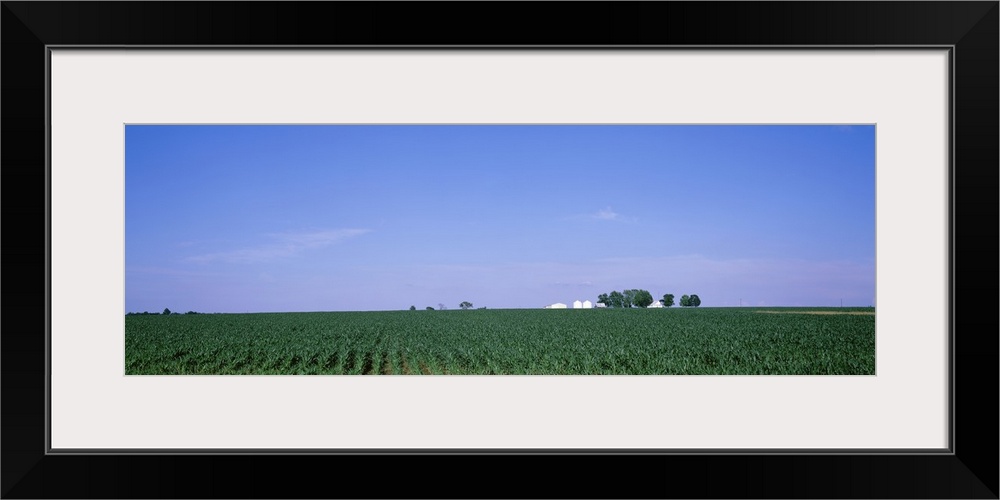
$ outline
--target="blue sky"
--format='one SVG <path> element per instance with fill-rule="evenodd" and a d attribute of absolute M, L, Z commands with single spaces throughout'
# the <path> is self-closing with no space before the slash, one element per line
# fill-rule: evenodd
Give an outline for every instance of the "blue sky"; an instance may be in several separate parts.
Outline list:
<path fill-rule="evenodd" d="M 490 308 L 528 308 L 595 298 L 601 293 L 631 288 L 648 289 L 654 296 L 698 294 L 704 306 L 747 306 L 873 306 L 875 291 L 875 126 L 479 125 L 357 125 L 303 126 L 127 125 L 125 146 L 125 311 L 275 312 L 295 311 L 388 310 L 444 305 L 453 310 L 463 301 Z"/>

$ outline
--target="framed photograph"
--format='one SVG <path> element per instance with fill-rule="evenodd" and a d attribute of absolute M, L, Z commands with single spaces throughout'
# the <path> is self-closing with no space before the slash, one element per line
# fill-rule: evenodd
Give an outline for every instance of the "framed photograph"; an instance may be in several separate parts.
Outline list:
<path fill-rule="evenodd" d="M 6 256 L 32 263 L 9 299 L 3 354 L 3 497 L 411 497 L 423 471 L 402 463 L 420 457 L 483 485 L 474 493 L 435 478 L 431 496 L 886 497 L 996 498 L 998 494 L 996 425 L 997 414 L 995 313 L 959 302 L 996 291 L 994 265 L 997 249 L 998 2 L 557 4 L 552 7 L 609 28 L 606 36 L 536 14 L 524 4 L 231 3 L 145 3 L 3 2 L 4 163 L 8 188 Z M 375 465 L 401 479 L 389 485 L 348 484 L 332 492 L 302 471 L 332 469 L 358 475 Z M 575 489 L 531 464 L 568 462 L 590 481 Z M 522 24 L 519 36 L 485 25 L 470 31 L 440 20 L 446 15 Z M 246 483 L 247 467 L 274 472 Z M 616 469 L 643 477 L 624 487 Z M 14 326 L 13 320 L 31 316 L 45 321 Z"/>

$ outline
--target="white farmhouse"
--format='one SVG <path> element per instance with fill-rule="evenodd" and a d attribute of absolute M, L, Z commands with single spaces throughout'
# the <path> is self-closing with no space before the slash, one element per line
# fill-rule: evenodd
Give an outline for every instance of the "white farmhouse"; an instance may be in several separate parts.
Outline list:
<path fill-rule="evenodd" d="M 581 301 L 577 300 L 576 299 L 573 303 L 573 308 L 575 309 L 579 309 L 583 308 L 583 305 Z"/>
<path fill-rule="evenodd" d="M 544 307 L 547 309 L 566 309 L 567 305 L 563 303 L 556 303 Z"/>
<path fill-rule="evenodd" d="M 659 301 L 655 300 L 646 308 L 662 308 L 663 306 L 663 304 Z"/>

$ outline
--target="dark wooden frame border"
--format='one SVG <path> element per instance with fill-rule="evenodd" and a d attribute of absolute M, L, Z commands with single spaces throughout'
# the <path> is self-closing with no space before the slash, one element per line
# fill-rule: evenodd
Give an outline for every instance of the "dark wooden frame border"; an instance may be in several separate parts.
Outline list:
<path fill-rule="evenodd" d="M 3 498 L 384 497 L 501 497 L 924 498 L 998 498 L 998 324 L 996 314 L 998 237 L 998 65 L 999 2 L 742 2 L 488 3 L 162 2 L 3 2 L 0 10 L 2 97 L 3 226 L 7 237 L 1 249 L 8 268 L 0 349 L 2 401 L 2 494 Z M 401 46 L 414 45 L 474 47 L 499 46 L 562 47 L 666 46 L 895 47 L 951 46 L 953 97 L 952 204 L 951 208 L 952 262 L 953 446 L 950 454 L 799 453 L 634 455 L 623 449 L 620 454 L 448 453 L 335 455 L 211 454 L 204 453 L 59 455 L 47 453 L 46 431 L 48 232 L 47 151 L 47 46 Z M 370 471 L 385 478 L 373 483 L 359 480 Z M 971 304 L 973 296 L 986 297 L 987 308 Z M 575 472 L 565 476 L 555 462 Z"/>

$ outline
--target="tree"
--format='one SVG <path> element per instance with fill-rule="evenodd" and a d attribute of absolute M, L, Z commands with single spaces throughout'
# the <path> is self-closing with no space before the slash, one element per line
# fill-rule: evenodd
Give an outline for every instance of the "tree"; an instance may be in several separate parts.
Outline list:
<path fill-rule="evenodd" d="M 672 294 L 665 294 L 661 300 L 661 303 L 666 307 L 670 307 L 674 305 L 674 295 Z"/>
<path fill-rule="evenodd" d="M 597 303 L 605 304 L 606 307 L 615 308 L 648 307 L 654 301 L 650 292 L 640 289 L 627 289 L 620 292 L 618 291 L 598 295 Z"/>
<path fill-rule="evenodd" d="M 467 310 L 473 307 L 473 304 L 467 301 L 463 301 L 460 305 L 460 309 Z"/>
<path fill-rule="evenodd" d="M 684 307 L 688 307 L 691 305 L 690 302 L 690 297 L 687 295 L 682 295 L 681 299 L 680 300 L 680 306 Z"/>
<path fill-rule="evenodd" d="M 637 290 L 633 289 L 627 289 L 622 292 L 623 298 L 623 302 L 622 306 L 626 308 L 631 308 L 635 301 L 635 297 Z"/>
<path fill-rule="evenodd" d="M 162 314 L 165 315 L 170 315 L 171 313 L 171 311 L 167 308 L 165 308 Z"/>
<path fill-rule="evenodd" d="M 634 303 L 637 307 L 641 307 L 643 308 L 647 307 L 653 303 L 653 297 L 649 291 L 639 289 L 641 290 L 636 290 L 633 299 Z"/>
<path fill-rule="evenodd" d="M 690 305 L 694 307 L 698 307 L 701 303 L 700 299 L 697 294 L 692 294 L 690 297 Z"/>
<path fill-rule="evenodd" d="M 434 309 L 433 307 L 429 306 L 428 306 L 424 309 L 431 311 L 435 310 Z"/>
<path fill-rule="evenodd" d="M 410 310 L 412 311 L 417 309 L 416 308 L 414 305 L 411 305 L 409 309 Z"/>
<path fill-rule="evenodd" d="M 438 311 L 439 310 L 446 310 L 447 308 L 443 303 L 439 303 Z"/>
<path fill-rule="evenodd" d="M 615 307 L 613 308 L 625 307 L 625 299 L 624 295 L 620 292 L 616 291 L 612 291 L 609 296 L 608 301 L 608 307 Z"/>

